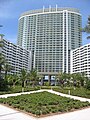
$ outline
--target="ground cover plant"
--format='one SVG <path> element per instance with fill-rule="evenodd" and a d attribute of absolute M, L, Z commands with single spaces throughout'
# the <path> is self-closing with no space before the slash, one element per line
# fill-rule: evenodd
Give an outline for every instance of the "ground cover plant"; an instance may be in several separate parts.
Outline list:
<path fill-rule="evenodd" d="M 0 95 L 5 94 L 18 93 L 22 92 L 22 86 L 16 86 L 14 87 L 10 87 L 8 90 L 0 91 Z M 23 92 L 31 92 L 29 91 L 39 90 L 41 88 L 37 86 L 35 87 L 28 86 L 30 87 L 25 87 Z"/>
<path fill-rule="evenodd" d="M 87 89 L 83 87 L 78 88 L 76 87 L 77 88 L 71 87 L 72 88 L 68 87 L 61 88 L 59 87 L 55 87 L 57 88 L 53 88 L 53 90 L 59 92 L 67 94 L 69 93 L 69 89 L 70 90 L 70 94 L 76 96 L 78 96 L 86 98 L 90 98 L 90 90 Z"/>
<path fill-rule="evenodd" d="M 85 107 L 90 106 L 90 103 L 88 102 L 81 102 L 77 100 L 74 100 L 69 98 L 63 97 L 53 94 L 46 92 L 42 92 L 38 93 L 35 93 L 26 95 L 22 95 L 13 97 L 3 98 L 0 99 L 0 103 L 7 104 L 10 106 L 15 107 L 13 108 L 17 108 L 26 112 L 31 113 L 37 116 L 49 114 L 54 113 L 61 113 L 70 111 L 81 108 Z"/>

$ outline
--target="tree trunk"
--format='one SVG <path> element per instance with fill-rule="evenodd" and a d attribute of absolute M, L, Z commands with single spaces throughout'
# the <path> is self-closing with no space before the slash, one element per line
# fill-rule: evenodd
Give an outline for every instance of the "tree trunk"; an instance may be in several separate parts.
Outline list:
<path fill-rule="evenodd" d="M 24 82 L 24 87 L 26 87 L 26 79 Z"/>
<path fill-rule="evenodd" d="M 5 71 L 5 80 L 7 80 L 7 71 Z"/>

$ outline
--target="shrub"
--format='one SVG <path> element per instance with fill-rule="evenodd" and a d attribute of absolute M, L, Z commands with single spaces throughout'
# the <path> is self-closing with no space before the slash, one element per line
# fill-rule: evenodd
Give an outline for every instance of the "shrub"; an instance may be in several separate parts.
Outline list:
<path fill-rule="evenodd" d="M 39 93 L 35 93 L 28 95 L 30 94 L 17 96 L 13 97 L 3 98 L 0 99 L 0 103 L 5 103 L 9 105 L 14 107 L 15 108 L 19 108 L 17 109 L 23 110 L 30 113 L 34 114 L 38 116 L 42 114 L 46 115 L 47 114 L 51 113 L 64 112 L 71 111 L 72 109 L 76 109 L 88 106 L 90 106 L 90 103 L 86 102 L 81 102 L 77 100 L 74 100 L 69 98 L 63 97 L 53 94 L 46 92 L 43 92 Z"/>
<path fill-rule="evenodd" d="M 86 87 L 89 91 L 90 89 L 90 81 L 89 79 L 86 83 Z"/>

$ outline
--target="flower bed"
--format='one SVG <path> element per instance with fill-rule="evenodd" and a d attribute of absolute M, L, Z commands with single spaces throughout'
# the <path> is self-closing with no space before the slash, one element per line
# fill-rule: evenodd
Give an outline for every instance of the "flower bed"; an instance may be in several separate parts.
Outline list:
<path fill-rule="evenodd" d="M 90 103 L 86 102 L 81 102 L 77 100 L 74 100 L 69 98 L 63 97 L 53 94 L 46 92 L 43 92 L 39 93 L 35 93 L 27 95 L 22 95 L 14 97 L 5 98 L 1 98 L 0 101 L 0 103 L 7 104 L 15 108 L 19 108 L 17 109 L 22 110 L 29 113 L 35 114 L 37 116 L 49 114 L 54 113 L 61 113 L 71 111 L 77 109 L 84 108 L 82 107 L 90 106 Z"/>

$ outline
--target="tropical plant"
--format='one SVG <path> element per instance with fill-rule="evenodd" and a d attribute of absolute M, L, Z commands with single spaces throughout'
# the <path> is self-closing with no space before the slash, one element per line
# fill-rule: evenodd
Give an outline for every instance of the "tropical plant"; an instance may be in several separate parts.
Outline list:
<path fill-rule="evenodd" d="M 27 75 L 27 71 L 25 69 L 21 69 L 20 78 L 20 79 L 22 83 L 22 88 L 26 87 Z"/>
<path fill-rule="evenodd" d="M 86 83 L 86 87 L 89 91 L 90 89 L 90 81 L 89 79 Z"/>
<path fill-rule="evenodd" d="M 74 87 L 78 86 L 77 85 L 78 80 L 77 77 L 77 73 L 73 73 L 71 76 L 73 83 Z"/>
<path fill-rule="evenodd" d="M 7 80 L 7 73 L 10 72 L 11 68 L 12 69 L 11 65 L 10 65 L 7 63 L 5 63 L 3 67 L 4 73 L 5 71 L 5 75 L 4 79 Z"/>
<path fill-rule="evenodd" d="M 51 93 L 45 92 L 41 92 L 39 93 L 35 93 L 28 95 L 29 94 L 25 95 L 22 95 L 16 96 L 5 98 L 0 99 L 0 103 L 8 104 L 9 105 L 20 110 L 22 110 L 28 113 L 31 113 L 36 115 L 36 116 L 49 114 L 56 113 L 64 113 L 70 111 L 71 111 L 82 108 L 89 106 L 90 106 L 90 103 L 88 102 L 81 102 L 81 101 L 68 98 L 56 95 Z"/>
<path fill-rule="evenodd" d="M 59 83 L 64 87 L 65 84 L 69 85 L 70 84 L 70 80 L 71 78 L 70 74 L 60 72 L 57 76 L 56 78 Z"/>
<path fill-rule="evenodd" d="M 87 24 L 82 30 L 82 32 L 87 32 L 85 33 L 90 34 L 90 15 L 88 18 Z M 87 39 L 90 39 L 90 36 L 88 36 Z"/>
<path fill-rule="evenodd" d="M 1 72 L 3 68 L 4 62 L 5 64 L 5 59 L 1 52 L 2 46 L 3 48 L 3 42 L 1 38 L 0 41 L 0 80 L 1 78 Z"/>
<path fill-rule="evenodd" d="M 44 76 L 40 74 L 37 74 L 37 75 L 40 85 L 43 85 L 44 83 L 43 78 Z"/>
<path fill-rule="evenodd" d="M 1 76 L 1 71 L 3 70 L 3 66 L 5 62 L 5 60 L 4 56 L 0 53 L 0 78 Z"/>
<path fill-rule="evenodd" d="M 11 85 L 15 88 L 16 83 L 19 82 L 20 78 L 19 80 L 19 75 L 15 73 L 14 74 L 8 75 L 7 76 L 7 80 L 9 85 L 11 86 Z"/>
<path fill-rule="evenodd" d="M 39 77 L 38 77 L 36 69 L 33 69 L 31 70 L 29 76 L 30 74 L 29 78 L 32 83 L 32 86 L 36 86 L 35 85 L 39 79 Z"/>

